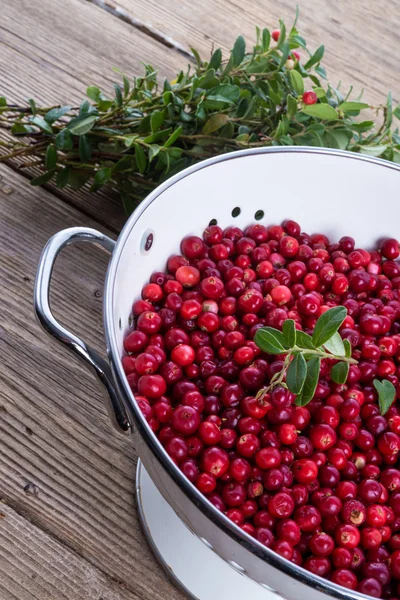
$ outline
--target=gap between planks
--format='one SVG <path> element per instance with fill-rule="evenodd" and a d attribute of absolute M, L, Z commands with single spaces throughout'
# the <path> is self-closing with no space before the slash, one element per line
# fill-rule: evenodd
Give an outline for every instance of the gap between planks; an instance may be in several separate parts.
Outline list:
<path fill-rule="evenodd" d="M 149 23 L 147 23 L 135 17 L 128 11 L 111 0 L 87 0 L 89 3 L 94 4 L 99 7 L 137 29 L 167 47 L 175 50 L 191 61 L 195 63 L 195 58 L 192 52 L 188 51 L 182 44 L 170 36 L 166 35 Z"/>

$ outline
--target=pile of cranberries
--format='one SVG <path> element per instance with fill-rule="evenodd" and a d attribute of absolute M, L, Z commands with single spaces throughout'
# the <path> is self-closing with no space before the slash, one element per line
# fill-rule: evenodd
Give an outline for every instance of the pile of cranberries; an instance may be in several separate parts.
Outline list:
<path fill-rule="evenodd" d="M 223 513 L 250 535 L 285 558 L 340 585 L 374 597 L 400 598 L 400 411 L 397 401 L 382 417 L 373 383 L 374 377 L 391 381 L 400 397 L 400 282 L 399 243 L 393 239 L 385 240 L 375 252 L 356 248 L 352 237 L 343 237 L 335 244 L 322 234 L 307 235 L 295 221 L 287 220 L 280 226 L 251 225 L 243 231 L 236 227 L 208 226 L 201 238 L 191 235 L 181 242 L 181 254 L 169 257 L 166 272 L 155 272 L 142 290 L 142 298 L 133 303 L 135 330 L 126 336 L 123 364 L 130 385 L 143 414 L 168 454 L 188 479 Z M 297 328 L 311 333 L 320 314 L 332 306 L 344 305 L 348 312 L 339 334 L 350 341 L 357 364 L 351 366 L 346 384 L 340 386 L 329 379 L 330 363 L 323 359 L 314 398 L 306 407 L 295 406 L 295 396 L 282 386 L 257 400 L 256 395 L 282 367 L 282 356 L 264 354 L 252 340 L 257 329 L 267 325 L 281 330 L 284 319 L 294 319 Z"/>

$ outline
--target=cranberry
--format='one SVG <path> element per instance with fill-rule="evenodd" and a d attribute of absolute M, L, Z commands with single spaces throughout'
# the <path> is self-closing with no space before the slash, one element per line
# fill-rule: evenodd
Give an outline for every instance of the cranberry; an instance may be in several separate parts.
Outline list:
<path fill-rule="evenodd" d="M 325 533 L 321 532 L 322 533 L 315 533 L 311 538 L 309 542 L 309 547 L 312 553 L 317 556 L 326 556 L 330 555 L 333 551 L 335 546 L 334 541 L 332 537 Z"/>
<path fill-rule="evenodd" d="M 319 424 L 321 425 L 316 425 L 310 429 L 309 433 L 309 437 L 314 447 L 315 448 L 321 450 L 327 450 L 335 445 L 337 440 L 337 436 L 334 430 L 329 425 L 323 424 Z"/>
<path fill-rule="evenodd" d="M 349 523 L 358 526 L 365 522 L 366 518 L 366 508 L 359 500 L 351 499 L 344 502 L 341 514 L 342 519 L 345 523 Z"/>
<path fill-rule="evenodd" d="M 340 546 L 349 549 L 354 549 L 360 542 L 360 534 L 358 529 L 354 525 L 348 524 L 343 524 L 338 526 L 335 532 L 335 540 L 339 547 Z"/>
<path fill-rule="evenodd" d="M 303 566 L 308 570 L 314 574 L 322 577 L 327 576 L 330 570 L 330 564 L 329 560 L 325 557 L 310 556 L 306 560 Z"/>
<path fill-rule="evenodd" d="M 224 485 L 222 489 L 222 497 L 224 502 L 230 507 L 236 507 L 241 505 L 244 501 L 246 497 L 245 487 L 239 482 L 232 482 Z"/>
<path fill-rule="evenodd" d="M 204 450 L 201 463 L 202 470 L 213 475 L 217 478 L 222 477 L 227 471 L 229 467 L 229 458 L 227 453 L 222 449 L 214 446 Z"/>
<path fill-rule="evenodd" d="M 292 467 L 293 471 L 294 477 L 299 483 L 309 483 L 314 480 L 315 480 L 318 474 L 318 468 L 314 461 L 304 458 L 295 461 Z"/>
<path fill-rule="evenodd" d="M 179 437 L 172 437 L 166 444 L 165 448 L 168 454 L 179 463 L 186 459 L 188 455 L 188 448 L 187 444 L 183 438 Z"/>
<path fill-rule="evenodd" d="M 271 515 L 276 518 L 286 518 L 290 517 L 293 512 L 295 506 L 292 497 L 288 494 L 284 492 L 278 492 L 272 497 L 270 499 L 268 503 L 268 509 Z"/>
<path fill-rule="evenodd" d="M 200 473 L 195 483 L 196 487 L 204 494 L 211 494 L 215 490 L 217 482 L 215 476 L 209 473 Z"/>
<path fill-rule="evenodd" d="M 166 389 L 166 385 L 165 381 L 161 376 L 156 374 L 157 375 L 145 375 L 141 376 L 138 382 L 138 392 L 147 398 L 153 399 L 161 397 L 165 393 Z"/>
<path fill-rule="evenodd" d="M 316 103 L 317 101 L 317 97 L 316 93 L 312 90 L 307 90 L 309 91 L 304 92 L 302 98 L 304 104 L 308 105 L 312 105 Z"/>
<path fill-rule="evenodd" d="M 314 506 L 310 505 L 305 505 L 298 508 L 297 509 L 294 515 L 294 519 L 300 527 L 304 532 L 311 532 L 315 531 L 320 524 L 322 519 L 320 513 Z"/>
<path fill-rule="evenodd" d="M 243 457 L 248 458 L 252 456 L 256 453 L 260 446 L 260 442 L 255 434 L 249 433 L 250 434 L 245 434 L 241 436 L 238 440 L 236 445 L 236 449 L 239 455 Z"/>
<path fill-rule="evenodd" d="M 356 590 L 357 586 L 357 578 L 355 574 L 351 571 L 345 568 L 339 568 L 331 574 L 331 581 L 349 589 Z"/>

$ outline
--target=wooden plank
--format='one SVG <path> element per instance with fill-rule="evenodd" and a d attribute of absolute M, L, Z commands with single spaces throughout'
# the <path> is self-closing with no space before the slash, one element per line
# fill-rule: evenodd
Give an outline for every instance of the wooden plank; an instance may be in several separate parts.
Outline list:
<path fill-rule="evenodd" d="M 306 38 L 311 49 L 323 44 L 327 47 L 324 63 L 328 71 L 329 80 L 334 84 L 341 80 L 345 89 L 353 83 L 356 93 L 365 88 L 365 98 L 373 103 L 383 102 L 389 89 L 393 91 L 396 98 L 400 100 L 400 69 L 393 68 L 393 49 L 397 47 L 400 16 L 397 0 L 386 0 L 383 13 L 383 3 L 349 2 L 327 2 L 323 0 L 254 0 L 243 3 L 236 0 L 227 0 L 195 2 L 188 0 L 173 3 L 168 0 L 94 0 L 114 7 L 114 12 L 122 11 L 165 36 L 188 48 L 192 46 L 202 52 L 204 57 L 208 57 L 213 46 L 229 49 L 237 36 L 242 33 L 251 43 L 255 38 L 255 26 L 277 28 L 279 18 L 283 18 L 288 26 L 293 21 L 297 3 L 300 8 L 299 28 Z"/>
<path fill-rule="evenodd" d="M 17 511 L 57 538 L 106 574 L 122 582 L 144 600 L 182 599 L 157 565 L 141 533 L 134 504 L 134 479 L 136 459 L 132 441 L 114 431 L 107 416 L 101 394 L 91 374 L 59 345 L 53 344 L 36 323 L 32 308 L 33 283 L 39 254 L 46 240 L 57 230 L 82 223 L 82 215 L 45 191 L 37 188 L 28 189 L 25 181 L 8 167 L 0 164 L 0 221 L 3 234 L 0 238 L 0 283 L 2 314 L 0 334 L 0 378 L 2 382 L 0 393 L 0 470 L 1 494 Z M 52 302 L 55 313 L 64 324 L 100 350 L 104 348 L 101 322 L 102 288 L 107 262 L 106 254 L 86 244 L 79 247 L 67 248 L 57 261 L 52 292 Z M 38 494 L 27 494 L 24 488 L 30 483 L 37 487 Z M 97 222 L 86 218 L 84 225 L 98 228 Z"/>
<path fill-rule="evenodd" d="M 106 576 L 96 568 L 16 512 L 4 502 L 0 502 L 0 596 L 2 600 L 136 600 L 142 597 L 128 590 L 122 585 Z"/>
<path fill-rule="evenodd" d="M 0 27 L 0 95 L 4 95 L 11 103 L 21 103 L 32 97 L 41 105 L 65 104 L 78 105 L 84 99 L 86 88 L 90 85 L 97 85 L 113 96 L 113 83 L 121 79 L 111 68 L 120 67 L 130 78 L 143 73 L 142 61 L 152 63 L 160 68 L 160 77 L 173 73 L 187 62 L 185 58 L 122 21 L 114 18 L 102 9 L 84 0 L 66 0 L 62 2 L 43 0 L 37 3 L 24 0 L 3 3 Z M 59 195 L 73 205 L 84 209 L 87 214 L 110 226 L 117 232 L 125 220 L 118 196 L 109 192 L 94 194 L 70 191 L 57 191 Z"/>

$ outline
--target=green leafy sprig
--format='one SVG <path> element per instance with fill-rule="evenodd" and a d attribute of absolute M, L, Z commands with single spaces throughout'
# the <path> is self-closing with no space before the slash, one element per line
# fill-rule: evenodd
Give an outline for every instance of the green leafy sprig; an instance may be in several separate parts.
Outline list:
<path fill-rule="evenodd" d="M 347 316 L 347 309 L 341 305 L 327 310 L 317 320 L 312 336 L 303 331 L 296 329 L 294 320 L 288 319 L 284 323 L 281 331 L 271 327 L 262 327 L 257 330 L 254 340 L 258 347 L 265 353 L 285 356 L 282 369 L 271 378 L 269 385 L 258 392 L 257 397 L 265 395 L 280 385 L 288 388 L 296 397 L 296 405 L 305 406 L 312 400 L 318 383 L 322 358 L 335 361 L 330 370 L 330 377 L 336 384 L 342 384 L 346 382 L 349 371 L 349 365 L 358 363 L 352 356 L 352 350 L 350 342 L 346 339 L 342 340 L 338 330 Z M 392 383 L 387 380 L 374 380 L 374 386 L 378 393 L 380 411 L 382 415 L 386 413 L 396 398 L 396 391 Z"/>
<path fill-rule="evenodd" d="M 394 117 L 400 118 L 400 106 L 393 107 L 390 93 L 384 106 L 373 107 L 357 98 L 353 100 L 337 86 L 330 84 L 321 63 L 324 53 L 324 45 L 311 53 L 296 26 L 298 16 L 290 29 L 281 20 L 279 40 L 274 42 L 268 29 L 257 29 L 256 44 L 249 49 L 243 37 L 238 37 L 229 55 L 225 59 L 220 48 L 204 61 L 194 49 L 195 64 L 180 72 L 174 80 L 159 83 L 156 69 L 147 64 L 143 76 L 130 79 L 121 73 L 122 83 L 114 85 L 114 97 L 108 97 L 96 86 L 87 87 L 87 99 L 79 107 L 63 106 L 41 107 L 31 99 L 26 106 L 13 105 L 0 95 L 0 127 L 5 134 L 0 142 L 0 161 L 18 159 L 19 168 L 39 167 L 43 172 L 31 182 L 34 186 L 53 182 L 59 189 L 69 186 L 76 190 L 88 183 L 93 193 L 106 184 L 117 186 L 128 213 L 158 184 L 182 169 L 200 160 L 235 150 L 268 146 L 311 146 L 335 148 L 376 156 L 400 163 L 400 133 L 393 126 Z M 317 103 L 307 106 L 302 99 L 304 91 L 310 89 L 317 95 Z M 300 49 L 300 61 L 292 52 Z M 371 119 L 371 109 L 376 113 L 377 120 Z M 369 109 L 366 117 L 361 116 Z"/>

